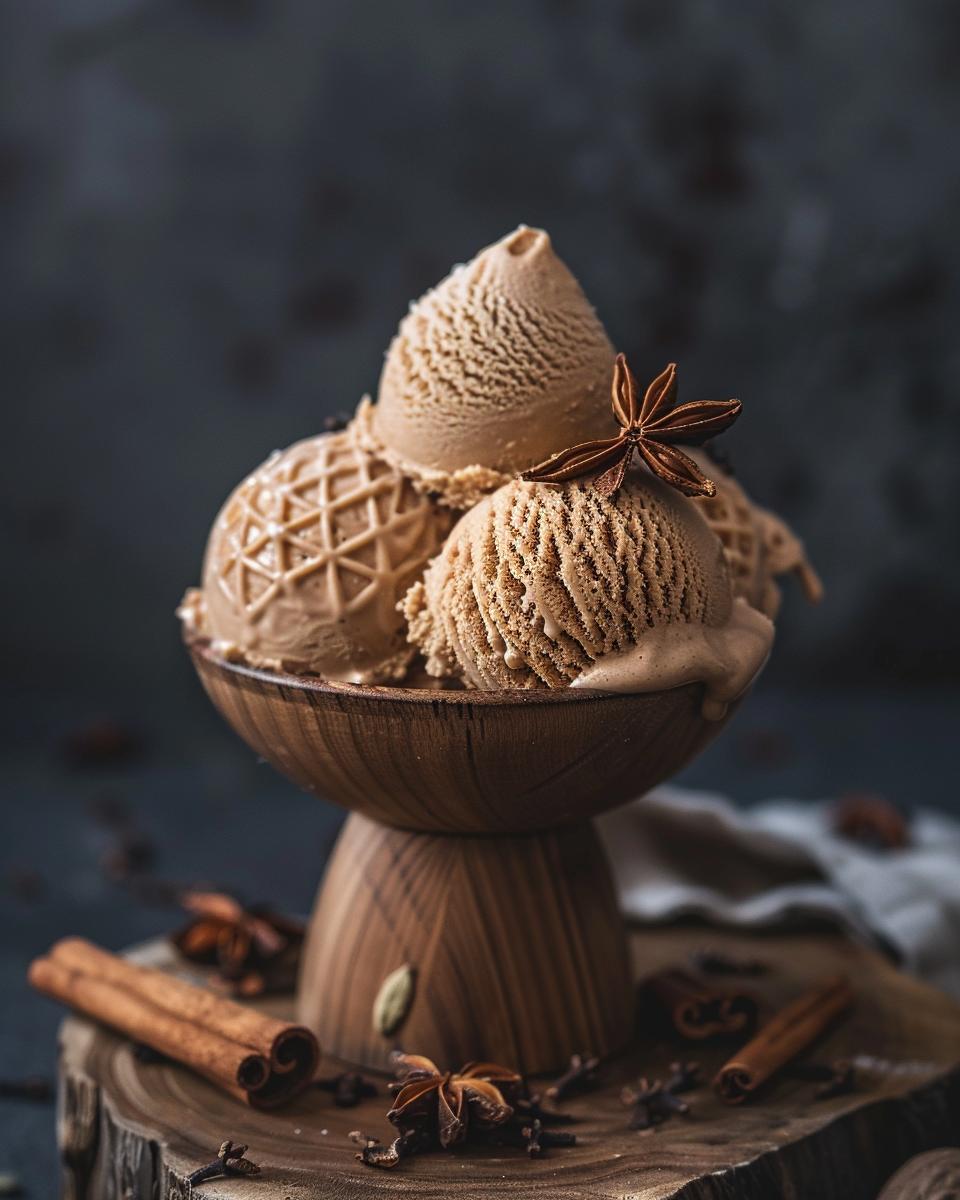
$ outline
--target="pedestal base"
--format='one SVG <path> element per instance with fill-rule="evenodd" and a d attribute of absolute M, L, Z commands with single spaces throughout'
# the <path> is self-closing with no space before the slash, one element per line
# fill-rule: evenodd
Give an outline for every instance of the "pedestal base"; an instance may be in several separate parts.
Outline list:
<path fill-rule="evenodd" d="M 577 1050 L 606 1055 L 622 1049 L 630 1039 L 634 991 L 629 972 L 626 934 L 604 852 L 591 825 L 584 824 L 542 834 L 479 836 L 432 835 L 400 831 L 353 814 L 346 823 L 319 893 L 308 936 L 299 989 L 298 1018 L 316 1031 L 325 1052 L 366 1067 L 385 1068 L 396 1043 L 450 1066 L 478 1059 L 505 1063 L 532 1074 L 560 1069 Z M 416 971 L 415 995 L 406 1020 L 393 1036 L 373 1030 L 374 1001 L 386 976 L 406 963 Z"/>
<path fill-rule="evenodd" d="M 567 1102 L 578 1144 L 531 1161 L 522 1150 L 471 1146 L 414 1157 L 389 1173 L 358 1164 L 347 1133 L 357 1128 L 388 1140 L 395 1132 L 384 1117 L 391 1100 L 385 1089 L 357 1108 L 337 1109 L 329 1092 L 310 1090 L 279 1111 L 256 1112 L 178 1065 L 139 1063 L 128 1041 L 81 1018 L 69 1018 L 62 1027 L 59 1136 L 65 1171 L 63 1195 L 70 1200 L 117 1200 L 121 1197 L 215 1197 L 219 1200 L 279 1200 L 295 1196 L 363 1200 L 389 1197 L 443 1200 L 501 1197 L 529 1200 L 730 1200 L 812 1197 L 822 1200 L 875 1200 L 886 1178 L 913 1154 L 957 1142 L 960 1097 L 960 1008 L 945 996 L 903 975 L 874 953 L 835 935 L 785 935 L 761 938 L 695 928 L 641 931 L 632 935 L 634 960 L 647 971 L 684 963 L 692 950 L 706 945 L 739 957 L 761 957 L 771 970 L 755 982 L 766 1015 L 819 976 L 839 970 L 848 971 L 859 997 L 849 1018 L 832 1029 L 811 1055 L 820 1061 L 859 1056 L 857 1092 L 817 1101 L 811 1083 L 783 1076 L 741 1108 L 724 1106 L 707 1086 L 690 1093 L 691 1115 L 666 1122 L 653 1136 L 630 1131 L 618 1092 L 641 1075 L 664 1078 L 672 1059 L 697 1057 L 709 1081 L 730 1047 L 646 1041 L 603 1068 L 596 1088 Z M 249 1144 L 248 1156 L 263 1168 L 257 1179 L 221 1179 L 188 1188 L 188 1173 L 210 1160 L 225 1137 Z M 158 941 L 144 960 L 159 966 L 177 966 L 168 946 Z M 341 1067 L 325 1058 L 321 1073 L 332 1077 Z M 291 999 L 278 998 L 268 1006 L 278 1014 Z"/>

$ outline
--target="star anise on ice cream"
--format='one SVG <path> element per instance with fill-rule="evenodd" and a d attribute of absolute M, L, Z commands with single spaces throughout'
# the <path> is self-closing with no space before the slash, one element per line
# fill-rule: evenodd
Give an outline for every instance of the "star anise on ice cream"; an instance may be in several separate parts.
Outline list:
<path fill-rule="evenodd" d="M 265 909 L 244 907 L 232 897 L 221 893 L 193 891 L 182 894 L 179 902 L 193 916 L 188 924 L 172 936 L 173 943 L 184 956 L 192 961 L 217 967 L 220 978 L 232 992 L 242 995 L 255 995 L 272 990 L 284 990 L 293 984 L 304 934 L 303 923 Z"/>
<path fill-rule="evenodd" d="M 705 477 L 695 462 L 676 447 L 676 443 L 700 444 L 727 429 L 741 412 L 740 400 L 676 402 L 676 363 L 672 363 L 647 386 L 642 402 L 638 401 L 638 387 L 622 353 L 617 356 L 613 370 L 612 409 L 621 431 L 614 437 L 583 443 L 563 451 L 520 475 L 529 482 L 558 483 L 596 474 L 593 485 L 602 495 L 612 495 L 619 489 L 635 453 L 639 455 L 652 472 L 685 495 L 713 497 L 717 491 L 713 482 Z"/>
<path fill-rule="evenodd" d="M 464 1141 L 471 1123 L 480 1129 L 491 1129 L 506 1123 L 513 1114 L 513 1108 L 507 1102 L 501 1089 L 512 1089 L 520 1085 L 522 1077 L 507 1068 L 488 1062 L 471 1062 L 457 1072 L 441 1072 L 430 1059 L 418 1055 L 398 1054 L 395 1058 L 400 1074 L 399 1082 L 391 1086 L 395 1093 L 393 1108 L 387 1113 L 388 1119 L 404 1134 L 418 1129 L 433 1132 L 442 1147 L 448 1148 Z"/>

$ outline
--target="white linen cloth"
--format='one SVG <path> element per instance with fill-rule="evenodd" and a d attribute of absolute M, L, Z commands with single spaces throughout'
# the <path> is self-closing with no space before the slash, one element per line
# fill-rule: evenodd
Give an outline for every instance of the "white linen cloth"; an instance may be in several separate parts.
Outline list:
<path fill-rule="evenodd" d="M 623 911 L 628 918 L 642 922 L 660 922 L 693 913 L 724 925 L 745 928 L 794 923 L 810 917 L 825 919 L 892 952 L 905 968 L 960 999 L 960 822 L 932 810 L 917 811 L 910 820 L 911 845 L 900 851 L 875 851 L 835 835 L 830 827 L 829 804 L 778 800 L 743 810 L 717 794 L 664 786 L 599 820 L 598 825 L 612 863 Z"/>

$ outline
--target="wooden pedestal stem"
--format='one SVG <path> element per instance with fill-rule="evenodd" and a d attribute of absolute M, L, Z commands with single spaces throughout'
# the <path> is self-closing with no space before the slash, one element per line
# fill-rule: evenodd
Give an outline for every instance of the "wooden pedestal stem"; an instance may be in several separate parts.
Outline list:
<path fill-rule="evenodd" d="M 384 1067 L 395 1042 L 453 1068 L 471 1059 L 491 1059 L 533 1074 L 561 1068 L 575 1051 L 610 1054 L 629 1040 L 633 997 L 626 964 L 625 935 L 605 857 L 588 820 L 679 771 L 724 725 L 703 719 L 700 684 L 641 696 L 562 689 L 486 692 L 364 687 L 270 674 L 222 661 L 202 642 L 189 647 L 204 688 L 225 718 L 245 741 L 296 783 L 353 809 L 317 900 L 301 979 L 299 1016 L 316 1031 L 326 1052 L 367 1067 Z M 417 991 L 407 1022 L 393 1037 L 375 1034 L 372 1025 L 373 1002 L 386 975 L 405 963 L 417 970 Z"/>
<path fill-rule="evenodd" d="M 576 1050 L 607 1054 L 622 1049 L 630 1039 L 633 995 L 624 927 L 606 859 L 591 824 L 523 836 L 443 836 L 402 832 L 353 814 L 347 822 L 321 887 L 310 928 L 299 989 L 298 1018 L 316 1031 L 325 1050 L 342 1059 L 375 1068 L 388 1067 L 388 1055 L 397 1042 L 450 1068 L 476 1058 L 512 1065 L 531 1075 L 563 1067 Z M 375 1032 L 372 1020 L 374 1002 L 385 976 L 406 963 L 416 971 L 415 997 L 403 1027 L 391 1038 Z"/>

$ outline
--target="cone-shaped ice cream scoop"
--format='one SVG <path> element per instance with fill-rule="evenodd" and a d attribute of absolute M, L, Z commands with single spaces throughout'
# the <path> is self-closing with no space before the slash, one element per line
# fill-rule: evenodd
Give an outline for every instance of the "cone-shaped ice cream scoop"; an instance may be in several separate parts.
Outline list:
<path fill-rule="evenodd" d="M 522 226 L 452 273 L 411 307 L 389 349 L 381 377 L 377 407 L 367 415 L 367 427 L 389 458 L 416 477 L 428 477 L 431 487 L 449 495 L 444 479 L 478 467 L 501 476 L 487 481 L 488 488 L 565 447 L 600 435 L 609 423 L 606 400 L 614 352 L 601 323 L 573 275 L 555 253 L 547 233 Z"/>

